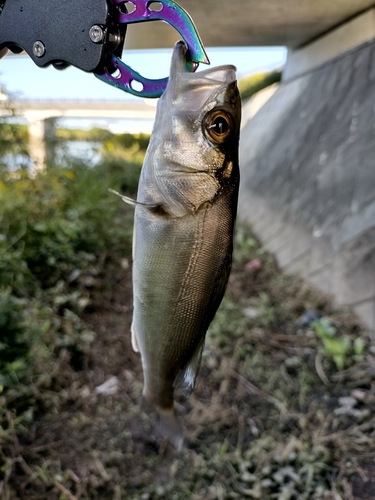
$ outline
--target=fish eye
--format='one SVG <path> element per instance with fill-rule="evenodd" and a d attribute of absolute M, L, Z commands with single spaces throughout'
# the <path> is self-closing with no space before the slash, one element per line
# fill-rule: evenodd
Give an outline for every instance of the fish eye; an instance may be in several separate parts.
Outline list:
<path fill-rule="evenodd" d="M 203 125 L 204 132 L 208 139 L 215 143 L 221 144 L 228 138 L 231 133 L 233 129 L 233 122 L 231 117 L 226 111 L 222 110 L 217 110 L 207 114 L 204 120 Z"/>

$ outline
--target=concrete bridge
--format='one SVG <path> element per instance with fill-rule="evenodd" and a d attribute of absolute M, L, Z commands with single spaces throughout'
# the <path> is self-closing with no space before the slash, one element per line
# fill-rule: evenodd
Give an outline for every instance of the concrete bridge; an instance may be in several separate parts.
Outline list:
<path fill-rule="evenodd" d="M 46 146 L 46 138 L 53 137 L 54 133 L 55 119 L 60 118 L 108 118 L 130 120 L 153 120 L 155 116 L 156 106 L 155 100 L 138 100 L 101 101 L 93 100 L 55 100 L 20 100 L 11 102 L 11 107 L 17 115 L 25 118 L 28 122 L 30 141 L 30 154 L 34 162 L 36 170 L 40 170 L 44 168 L 47 153 Z"/>

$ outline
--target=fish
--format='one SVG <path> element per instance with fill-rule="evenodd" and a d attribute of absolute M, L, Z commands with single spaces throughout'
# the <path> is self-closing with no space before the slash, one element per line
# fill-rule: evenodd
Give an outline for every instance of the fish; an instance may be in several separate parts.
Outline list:
<path fill-rule="evenodd" d="M 143 405 L 159 414 L 165 436 L 179 449 L 185 439 L 174 408 L 174 392 L 179 388 L 187 397 L 194 387 L 200 364 L 207 330 L 222 300 L 228 281 L 232 260 L 234 223 L 236 218 L 239 183 L 238 149 L 241 117 L 241 103 L 236 80 L 236 68 L 232 65 L 225 65 L 194 73 L 187 70 L 187 48 L 184 42 L 178 42 L 173 49 L 168 86 L 158 102 L 154 126 L 140 175 L 134 218 L 133 249 L 133 317 L 131 329 L 133 350 L 140 352 L 144 378 Z"/>

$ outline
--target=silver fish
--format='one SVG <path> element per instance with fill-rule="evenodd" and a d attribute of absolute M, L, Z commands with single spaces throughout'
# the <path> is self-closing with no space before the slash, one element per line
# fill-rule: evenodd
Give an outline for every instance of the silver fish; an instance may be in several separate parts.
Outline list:
<path fill-rule="evenodd" d="M 134 309 L 132 327 L 132 345 L 141 355 L 144 378 L 143 401 L 163 417 L 165 433 L 178 448 L 182 442 L 182 432 L 175 416 L 173 395 L 175 387 L 182 387 L 187 395 L 193 389 L 200 363 L 206 333 L 224 294 L 231 266 L 233 228 L 236 216 L 239 179 L 238 152 L 241 106 L 236 81 L 236 68 L 230 65 L 217 67 L 194 74 L 186 69 L 186 45 L 179 41 L 174 48 L 168 86 L 158 103 L 154 127 L 141 173 L 135 210 L 133 252 L 133 275 Z"/>

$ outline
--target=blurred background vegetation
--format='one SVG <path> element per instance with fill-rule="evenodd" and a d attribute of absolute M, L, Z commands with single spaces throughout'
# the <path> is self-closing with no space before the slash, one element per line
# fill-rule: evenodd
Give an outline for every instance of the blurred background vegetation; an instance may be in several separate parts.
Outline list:
<path fill-rule="evenodd" d="M 277 70 L 270 72 L 262 72 L 253 74 L 245 77 L 239 81 L 238 85 L 240 93 L 242 100 L 246 100 L 253 96 L 256 93 L 267 87 L 279 82 L 280 82 L 282 74 L 281 70 Z"/>
<path fill-rule="evenodd" d="M 119 200 L 107 191 L 109 187 L 135 197 L 140 169 L 149 138 L 145 135 L 113 134 L 103 129 L 81 130 L 57 129 L 56 136 L 60 146 L 72 141 L 95 142 L 99 159 L 94 165 L 64 154 L 48 165 L 45 172 L 35 174 L 30 169 L 27 126 L 15 122 L 11 108 L 7 116 L 0 119 L 0 470 L 4 470 L 7 461 L 6 444 L 10 428 L 22 433 L 23 425 L 32 419 L 35 412 L 41 411 L 52 403 L 46 395 L 56 382 L 53 375 L 62 360 L 78 368 L 94 334 L 80 316 L 90 302 L 87 286 L 81 286 L 79 278 L 85 275 L 94 280 L 105 260 L 112 259 L 117 250 L 122 256 L 130 255 L 132 221 L 119 215 Z M 17 168 L 13 166 L 12 157 L 19 157 Z"/>
<path fill-rule="evenodd" d="M 21 434 L 24 425 L 32 420 L 35 413 L 43 411 L 52 404 L 51 390 L 57 382 L 53 375 L 63 361 L 79 369 L 94 334 L 81 318 L 90 301 L 87 286 L 81 286 L 79 278 L 83 276 L 95 279 L 103 262 L 117 254 L 130 257 L 132 221 L 118 215 L 119 203 L 108 187 L 135 197 L 140 170 L 149 139 L 149 135 L 115 134 L 97 127 L 87 130 L 62 128 L 57 126 L 54 140 L 61 152 L 48 164 L 45 172 L 35 174 L 30 169 L 31 161 L 28 148 L 29 139 L 27 126 L 16 120 L 8 101 L 2 99 L 1 106 L 6 112 L 0 119 L 0 448 L 0 468 L 6 469 L 6 443 L 11 429 Z M 242 98 L 247 98 L 257 90 L 277 81 L 277 73 L 254 75 L 241 83 Z M 95 149 L 97 162 L 83 161 L 70 155 L 68 145 L 76 141 L 87 143 L 87 159 L 91 148 Z M 1 88 L 2 95 L 7 93 Z"/>

